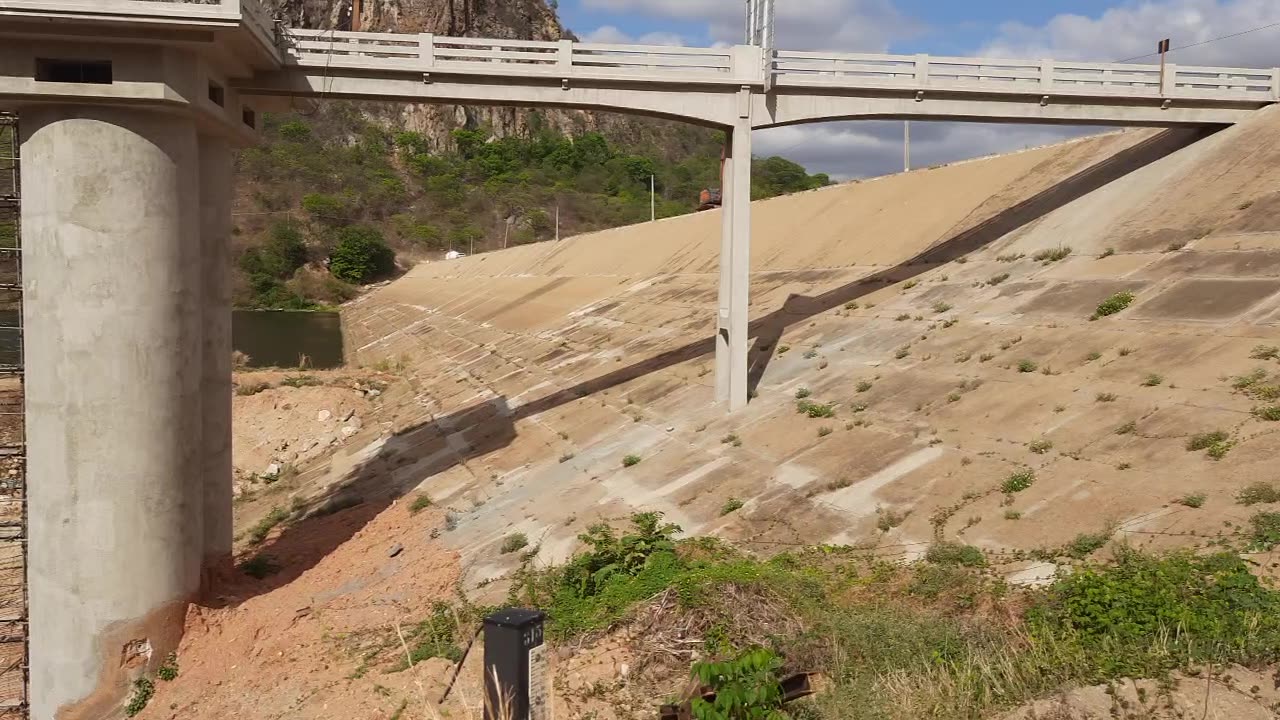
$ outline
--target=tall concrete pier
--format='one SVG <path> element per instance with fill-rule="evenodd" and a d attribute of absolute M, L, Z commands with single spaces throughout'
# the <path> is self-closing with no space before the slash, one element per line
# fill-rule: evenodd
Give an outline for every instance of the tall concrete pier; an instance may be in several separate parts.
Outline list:
<path fill-rule="evenodd" d="M 279 64 L 271 27 L 242 14 L 238 1 L 219 5 L 105 0 L 92 11 L 56 12 L 58 3 L 30 3 L 29 13 L 6 9 L 0 25 L 0 109 L 17 111 L 20 119 L 28 478 L 29 715 L 40 720 L 95 720 L 119 717 L 135 680 L 155 670 L 178 647 L 189 602 L 196 598 L 209 571 L 229 561 L 231 550 L 231 362 L 230 251 L 233 150 L 257 140 L 258 110 L 245 105 L 229 79 Z"/>

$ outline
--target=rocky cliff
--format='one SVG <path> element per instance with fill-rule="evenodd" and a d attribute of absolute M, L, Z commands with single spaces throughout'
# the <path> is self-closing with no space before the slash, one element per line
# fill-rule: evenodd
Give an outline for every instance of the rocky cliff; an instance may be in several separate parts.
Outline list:
<path fill-rule="evenodd" d="M 441 35 L 541 40 L 557 40 L 572 36 L 545 0 L 361 0 L 358 29 L 373 32 L 436 33 Z M 526 136 L 531 128 L 531 112 L 523 109 L 499 107 L 468 107 L 444 105 L 367 104 L 363 108 L 367 114 L 392 127 L 423 133 L 438 148 L 446 148 L 452 129 L 486 127 L 496 136 Z M 678 144 L 673 146 L 667 122 L 602 113 L 579 111 L 544 111 L 539 114 L 542 125 L 571 135 L 594 130 L 621 144 L 650 146 L 669 157 L 687 149 Z M 353 0 L 277 0 L 274 12 L 290 27 L 351 29 Z"/>

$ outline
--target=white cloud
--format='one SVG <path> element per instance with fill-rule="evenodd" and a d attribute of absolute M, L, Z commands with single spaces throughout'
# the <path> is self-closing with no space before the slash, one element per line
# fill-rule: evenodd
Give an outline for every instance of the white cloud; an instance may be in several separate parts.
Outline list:
<path fill-rule="evenodd" d="M 686 39 L 675 33 L 655 32 L 636 37 L 629 34 L 612 25 L 605 25 L 587 33 L 580 39 L 586 43 L 615 44 L 636 44 L 670 46 L 685 45 L 690 44 Z"/>
<path fill-rule="evenodd" d="M 893 41 L 917 33 L 922 26 L 899 12 L 891 0 L 782 0 L 777 6 L 778 46 L 798 50 L 815 49 L 852 52 L 883 52 Z M 705 23 L 708 37 L 715 43 L 739 43 L 743 41 L 746 18 L 746 3 L 738 0 L 581 0 L 585 8 L 612 12 L 635 13 L 687 22 Z"/>
<path fill-rule="evenodd" d="M 1166 0 L 1158 2 L 1125 3 L 1106 11 L 1096 18 L 1067 14 L 1056 16 L 1043 26 L 1033 27 L 1018 23 L 1007 23 L 981 53 L 995 56 L 1099 61 L 1104 62 L 1126 59 L 1152 53 L 1159 38 L 1171 38 L 1174 48 L 1201 43 L 1205 44 L 1173 52 L 1169 59 L 1175 63 L 1253 67 L 1274 67 L 1280 64 L 1280 26 L 1215 42 L 1206 42 L 1216 38 L 1280 22 L 1280 4 L 1274 0 Z M 1146 57 L 1137 62 L 1156 62 L 1156 57 Z"/>

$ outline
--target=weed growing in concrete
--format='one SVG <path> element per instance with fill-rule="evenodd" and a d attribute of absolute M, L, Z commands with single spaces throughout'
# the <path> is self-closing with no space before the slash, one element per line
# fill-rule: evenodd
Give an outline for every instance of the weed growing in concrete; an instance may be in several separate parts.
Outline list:
<path fill-rule="evenodd" d="M 938 301 L 933 304 L 931 308 L 936 314 L 943 314 L 953 309 L 953 305 L 942 301 Z"/>
<path fill-rule="evenodd" d="M 176 653 L 170 653 L 166 658 L 164 663 L 157 669 L 156 674 L 158 679 L 166 682 L 170 682 L 176 679 L 179 675 L 179 669 Z"/>
<path fill-rule="evenodd" d="M 1071 255 L 1072 249 L 1066 246 L 1060 246 L 1056 248 L 1043 250 L 1035 254 L 1032 259 L 1036 261 L 1044 262 L 1046 264 L 1059 261 Z"/>
<path fill-rule="evenodd" d="M 895 359 L 904 359 L 910 354 L 910 350 L 909 346 L 902 346 L 895 351 Z"/>
<path fill-rule="evenodd" d="M 809 397 L 813 394 L 810 389 L 802 387 L 795 392 L 795 398 L 799 400 L 804 399 Z"/>
<path fill-rule="evenodd" d="M 529 543 L 527 536 L 523 533 L 518 532 L 507 536 L 503 540 L 500 549 L 500 554 L 511 554 L 527 547 Z"/>
<path fill-rule="evenodd" d="M 1272 422 L 1280 421 L 1280 406 L 1266 406 L 1258 407 L 1253 410 L 1253 414 L 1260 419 Z"/>
<path fill-rule="evenodd" d="M 1188 451 L 1196 451 L 1205 450 L 1217 444 L 1225 442 L 1229 439 L 1229 435 L 1223 431 L 1213 431 L 1213 432 L 1198 434 L 1189 439 L 1186 447 Z"/>
<path fill-rule="evenodd" d="M 240 563 L 239 568 L 242 572 L 251 577 L 258 579 L 263 579 L 278 572 L 281 568 L 275 561 L 274 557 L 266 554 L 258 553 L 251 558 Z"/>
<path fill-rule="evenodd" d="M 1116 401 L 1118 398 L 1117 394 L 1104 392 L 1096 394 L 1096 401 L 1102 403 L 1108 403 Z"/>
<path fill-rule="evenodd" d="M 1280 347 L 1274 346 L 1259 345 L 1254 347 L 1250 355 L 1251 359 L 1266 360 L 1274 360 L 1280 358 Z"/>
<path fill-rule="evenodd" d="M 1196 493 L 1183 496 L 1174 500 L 1175 503 L 1190 508 L 1198 508 L 1202 507 L 1206 499 L 1206 495 L 1202 493 Z"/>
<path fill-rule="evenodd" d="M 1106 258 L 1115 255 L 1116 251 L 1114 247 L 1108 247 L 1100 254 L 1099 258 Z"/>
<path fill-rule="evenodd" d="M 1024 359 L 1018 362 L 1017 368 L 1020 373 L 1032 373 L 1036 371 L 1038 367 L 1037 363 L 1029 359 Z"/>
<path fill-rule="evenodd" d="M 1123 291 L 1114 294 L 1110 297 L 1099 304 L 1093 317 L 1094 319 L 1112 315 L 1120 312 L 1128 308 L 1134 300 L 1136 296 L 1131 292 Z"/>
<path fill-rule="evenodd" d="M 1009 279 L 1010 275 L 1009 273 L 1002 273 L 993 276 L 986 281 L 986 285 L 994 287 L 999 285 Z"/>
<path fill-rule="evenodd" d="M 877 528 L 882 532 L 886 533 L 899 526 L 905 521 L 907 514 L 903 513 L 899 513 L 881 508 L 877 508 Z"/>
<path fill-rule="evenodd" d="M 1032 453 L 1039 454 L 1046 454 L 1053 446 L 1053 442 L 1045 438 L 1041 438 L 1031 442 L 1027 446 Z"/>
<path fill-rule="evenodd" d="M 144 677 L 134 681 L 132 692 L 124 709 L 125 717 L 134 717 L 143 711 L 151 699 L 154 695 L 155 689 L 154 683 L 149 679 Z"/>
<path fill-rule="evenodd" d="M 1116 435 L 1126 435 L 1136 433 L 1137 425 L 1135 421 L 1130 421 L 1120 426 L 1114 431 Z"/>
<path fill-rule="evenodd" d="M 1280 502 L 1280 490 L 1270 483 L 1264 482 L 1256 482 L 1245 487 L 1237 493 L 1236 500 L 1238 504 L 1248 506 L 1259 504 L 1268 504 Z"/>
<path fill-rule="evenodd" d="M 1004 516 L 1005 520 L 1017 520 L 1021 519 L 1022 515 L 1020 511 L 1010 509 L 1005 511 Z"/>
<path fill-rule="evenodd" d="M 1249 535 L 1250 541 L 1248 549 L 1255 552 L 1270 551 L 1280 544 L 1280 513 L 1272 512 L 1260 512 L 1250 518 L 1251 531 Z"/>
<path fill-rule="evenodd" d="M 817 434 L 819 438 L 825 437 L 829 435 L 833 432 L 832 428 L 828 426 L 823 426 L 818 429 Z"/>
<path fill-rule="evenodd" d="M 432 506 L 433 502 L 429 495 L 422 493 L 415 496 L 409 507 L 410 514 L 416 514 Z"/>
<path fill-rule="evenodd" d="M 930 546 L 926 553 L 925 560 L 930 563 L 943 566 L 981 568 L 987 566 L 987 561 L 981 550 L 974 546 L 948 542 L 938 542 Z"/>
<path fill-rule="evenodd" d="M 643 460 L 639 455 L 629 454 L 622 459 L 622 465 L 629 468 L 639 464 Z"/>
<path fill-rule="evenodd" d="M 807 400 L 799 400 L 796 405 L 797 413 L 806 415 L 811 418 L 828 418 L 834 416 L 834 406 L 829 404 L 822 404 L 811 402 Z"/>
<path fill-rule="evenodd" d="M 1148 374 L 1141 384 L 1146 387 L 1153 387 L 1161 385 L 1164 381 L 1163 375 L 1153 373 L 1152 374 Z"/>
<path fill-rule="evenodd" d="M 720 516 L 723 517 L 728 515 L 744 507 L 745 503 L 741 499 L 735 498 L 730 498 L 723 504 L 720 510 Z"/>
<path fill-rule="evenodd" d="M 282 508 L 278 507 L 274 507 L 250 530 L 249 537 L 251 544 L 259 544 L 264 541 L 273 529 L 289 518 L 289 513 Z"/>
<path fill-rule="evenodd" d="M 901 322 L 905 321 L 910 320 L 912 316 L 908 313 L 903 313 L 895 317 L 895 321 Z"/>
<path fill-rule="evenodd" d="M 1078 560 L 1082 560 L 1107 544 L 1111 536 L 1112 532 L 1103 532 L 1099 533 L 1080 533 L 1064 548 L 1064 555 Z"/>
<path fill-rule="evenodd" d="M 1010 475 L 1001 485 L 1001 490 L 1006 494 L 1012 494 L 1026 490 L 1035 482 L 1035 473 L 1029 468 L 1025 468 Z"/>

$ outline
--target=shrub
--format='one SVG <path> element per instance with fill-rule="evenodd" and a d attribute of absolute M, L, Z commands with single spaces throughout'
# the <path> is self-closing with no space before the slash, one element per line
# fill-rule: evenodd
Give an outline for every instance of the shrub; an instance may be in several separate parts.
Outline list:
<path fill-rule="evenodd" d="M 864 393 L 870 390 L 873 386 L 870 381 L 863 380 L 863 381 L 858 382 L 855 388 L 857 393 Z"/>
<path fill-rule="evenodd" d="M 1273 422 L 1280 421 L 1280 406 L 1262 406 L 1254 409 L 1253 414 L 1260 419 Z"/>
<path fill-rule="evenodd" d="M 1036 371 L 1038 367 L 1037 363 L 1028 359 L 1024 359 L 1018 362 L 1017 368 L 1020 373 L 1031 373 Z"/>
<path fill-rule="evenodd" d="M 834 404 L 820 404 L 802 400 L 797 403 L 797 411 L 811 418 L 830 418 L 835 416 Z"/>
<path fill-rule="evenodd" d="M 1028 468 L 1012 473 L 1002 484 L 1001 489 L 1006 494 L 1012 494 L 1026 490 L 1035 482 L 1035 472 Z"/>
<path fill-rule="evenodd" d="M 939 542 L 930 546 L 926 554 L 926 560 L 931 563 L 947 566 L 958 566 L 978 568 L 987 566 L 987 560 L 979 548 L 970 545 L 962 545 L 957 543 Z"/>
<path fill-rule="evenodd" d="M 280 385 L 295 388 L 314 386 L 320 386 L 324 384 L 322 380 L 314 376 L 306 375 L 290 376 L 281 381 Z"/>
<path fill-rule="evenodd" d="M 939 301 L 932 304 L 932 309 L 935 313 L 940 314 L 950 311 L 953 307 L 950 303 Z"/>
<path fill-rule="evenodd" d="M 623 458 L 622 463 L 623 467 L 632 467 L 639 464 L 642 460 L 641 456 L 630 454 Z"/>
<path fill-rule="evenodd" d="M 895 317 L 895 321 L 901 322 L 906 321 L 911 319 L 911 315 L 908 313 L 904 313 Z"/>
<path fill-rule="evenodd" d="M 691 703 L 693 717 L 698 720 L 780 720 L 788 716 L 781 711 L 783 703 L 783 692 L 778 675 L 783 663 L 773 651 L 755 646 L 727 662 L 698 662 L 693 666 L 692 677 L 702 685 L 714 690 L 714 699 L 709 701 L 701 697 L 694 698 Z"/>
<path fill-rule="evenodd" d="M 907 357 L 910 353 L 910 349 L 907 345 L 899 348 L 895 352 L 895 359 L 903 359 Z"/>
<path fill-rule="evenodd" d="M 271 388 L 270 384 L 266 382 L 254 382 L 252 383 L 240 384 L 236 386 L 235 394 L 239 396 L 250 396 L 255 395 Z"/>
<path fill-rule="evenodd" d="M 1173 502 L 1191 508 L 1198 508 L 1202 507 L 1206 499 L 1206 495 L 1202 493 L 1184 495 Z"/>
<path fill-rule="evenodd" d="M 154 683 L 150 679 L 143 677 L 134 681 L 132 692 L 124 709 L 125 717 L 134 717 L 143 711 L 153 696 L 155 691 Z"/>
<path fill-rule="evenodd" d="M 1117 395 L 1113 393 L 1098 393 L 1096 396 L 1096 401 L 1099 402 L 1106 403 L 1113 402 L 1118 399 Z"/>
<path fill-rule="evenodd" d="M 1249 536 L 1250 542 L 1248 549 L 1252 551 L 1270 551 L 1280 544 L 1280 513 L 1270 512 L 1260 512 L 1251 517 L 1250 522 L 1251 527 Z"/>
<path fill-rule="evenodd" d="M 245 574 L 257 579 L 262 579 L 279 572 L 280 567 L 272 556 L 260 553 L 239 564 L 239 569 Z"/>
<path fill-rule="evenodd" d="M 179 667 L 177 661 L 177 657 L 175 653 L 170 653 L 166 658 L 165 662 L 156 671 L 157 678 L 166 682 L 170 682 L 176 679 L 179 675 Z"/>
<path fill-rule="evenodd" d="M 434 501 L 425 493 L 421 493 L 414 498 L 409 507 L 410 514 L 416 514 L 432 506 Z"/>
<path fill-rule="evenodd" d="M 1022 253 L 1013 253 L 996 256 L 996 260 L 999 262 L 1004 262 L 1009 263 L 1014 262 L 1026 256 Z"/>
<path fill-rule="evenodd" d="M 1091 362 L 1098 360 L 1102 357 L 1101 353 L 1097 352 L 1098 351 L 1093 351 L 1086 357 L 1086 361 Z"/>
<path fill-rule="evenodd" d="M 1130 306 L 1136 297 L 1132 292 L 1123 291 L 1117 293 L 1100 303 L 1095 312 L 1095 317 L 1103 317 L 1112 315 L 1122 311 Z"/>
<path fill-rule="evenodd" d="M 1064 554 L 1072 558 L 1081 560 L 1106 545 L 1110 538 L 1110 533 L 1080 533 L 1063 549 Z"/>
<path fill-rule="evenodd" d="M 380 232 L 370 227 L 355 226 L 344 228 L 338 231 L 338 241 L 330 256 L 329 270 L 336 278 L 351 283 L 362 284 L 387 274 L 394 268 L 395 255 L 386 244 Z"/>
<path fill-rule="evenodd" d="M 1049 263 L 1058 261 L 1064 259 L 1070 255 L 1072 251 L 1070 247 L 1060 246 L 1059 247 L 1040 251 L 1033 256 L 1033 260 Z"/>
<path fill-rule="evenodd" d="M 1104 258 L 1109 257 L 1115 255 L 1116 251 L 1114 247 L 1109 247 L 1104 250 L 1104 252 L 1099 255 L 1099 258 Z"/>
<path fill-rule="evenodd" d="M 529 543 L 527 536 L 523 533 L 514 533 L 504 538 L 500 548 L 501 554 L 510 554 L 525 548 Z"/>
<path fill-rule="evenodd" d="M 1023 514 L 1019 511 L 1014 510 L 1006 510 L 1003 517 L 1007 520 L 1020 520 Z"/>
<path fill-rule="evenodd" d="M 275 527 L 288 519 L 288 513 L 283 509 L 279 507 L 274 507 L 249 531 L 249 539 L 252 544 L 261 544 Z"/>
<path fill-rule="evenodd" d="M 723 504 L 720 510 L 720 516 L 723 517 L 728 515 L 744 507 L 745 503 L 741 499 L 735 498 L 730 498 Z"/>
<path fill-rule="evenodd" d="M 1142 385 L 1146 387 L 1153 387 L 1161 385 L 1164 381 L 1164 379 L 1162 375 L 1151 373 L 1143 380 Z"/>
<path fill-rule="evenodd" d="M 1194 451 L 1205 450 L 1228 440 L 1229 435 L 1222 431 L 1215 431 L 1213 432 L 1198 434 L 1189 439 L 1186 447 L 1188 451 Z"/>
<path fill-rule="evenodd" d="M 1124 435 L 1136 433 L 1137 425 L 1135 421 L 1131 421 L 1122 425 L 1115 430 L 1115 435 Z"/>
<path fill-rule="evenodd" d="M 1121 357 L 1125 357 L 1135 352 L 1133 348 L 1127 347 L 1123 347 L 1118 350 L 1118 355 Z"/>
<path fill-rule="evenodd" d="M 811 390 L 807 388 L 801 388 L 795 392 L 795 399 L 804 399 L 810 397 L 812 394 Z"/>
<path fill-rule="evenodd" d="M 997 286 L 1009 279 L 1010 275 L 1009 273 L 1002 273 L 993 276 L 986 281 L 987 286 Z"/>
<path fill-rule="evenodd" d="M 1269 360 L 1280 358 L 1280 347 L 1272 346 L 1258 345 L 1253 348 L 1250 356 L 1252 359 Z"/>
<path fill-rule="evenodd" d="M 829 435 L 833 432 L 832 428 L 828 426 L 823 426 L 818 429 L 817 434 L 819 438 L 825 437 Z"/>
<path fill-rule="evenodd" d="M 1246 506 L 1258 504 L 1267 504 L 1280 502 L 1280 490 L 1270 483 L 1262 482 L 1257 482 L 1247 486 L 1239 491 L 1236 496 L 1237 503 Z"/>
<path fill-rule="evenodd" d="M 1032 452 L 1038 454 L 1046 454 L 1053 446 L 1052 441 L 1044 438 L 1033 441 L 1028 444 L 1028 449 Z"/>

